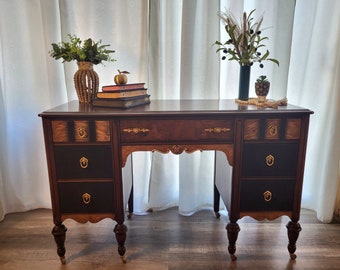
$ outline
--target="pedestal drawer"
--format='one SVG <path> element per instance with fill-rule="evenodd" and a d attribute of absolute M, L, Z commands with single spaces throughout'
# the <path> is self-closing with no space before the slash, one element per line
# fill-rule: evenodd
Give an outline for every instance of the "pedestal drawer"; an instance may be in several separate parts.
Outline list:
<path fill-rule="evenodd" d="M 296 176 L 299 145 L 296 143 L 250 143 L 244 145 L 243 154 L 242 170 L 242 174 L 244 177 L 251 176 Z"/>
<path fill-rule="evenodd" d="M 112 182 L 100 182 L 102 183 L 94 182 L 61 182 L 63 183 L 58 183 L 61 212 L 66 213 L 112 213 L 114 208 L 114 191 Z"/>
<path fill-rule="evenodd" d="M 84 146 L 55 146 L 55 156 L 57 175 L 57 179 L 74 178 L 112 178 L 112 154 L 111 147 L 107 146 L 90 145 Z"/>
<path fill-rule="evenodd" d="M 109 121 L 101 120 L 90 121 L 88 120 L 51 120 L 52 125 L 53 141 L 58 143 L 59 142 L 91 142 L 89 141 L 98 142 L 109 142 L 111 138 L 110 131 L 110 125 Z"/>
<path fill-rule="evenodd" d="M 240 211 L 278 211 L 291 210 L 293 206 L 294 192 L 295 182 L 292 178 L 292 180 L 243 180 L 241 183 L 240 207 Z"/>

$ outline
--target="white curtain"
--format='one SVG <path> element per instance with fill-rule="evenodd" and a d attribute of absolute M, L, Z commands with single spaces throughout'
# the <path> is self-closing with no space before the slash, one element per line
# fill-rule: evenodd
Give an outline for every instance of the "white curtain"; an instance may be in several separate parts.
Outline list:
<path fill-rule="evenodd" d="M 197 99 L 236 98 L 238 82 L 238 64 L 221 61 L 213 44 L 217 40 L 226 38 L 223 28 L 219 30 L 220 23 L 217 14 L 220 10 L 229 9 L 238 14 L 256 8 L 256 16 L 264 15 L 264 24 L 266 35 L 271 37 L 268 43 L 272 56 L 280 60 L 280 68 L 268 63 L 263 70 L 253 67 L 251 78 L 252 82 L 261 73 L 267 74 L 272 82 L 271 98 L 279 99 L 287 96 L 290 103 L 303 106 L 315 111 L 311 118 L 303 194 L 303 206 L 315 210 L 320 220 L 328 223 L 332 217 L 337 187 L 337 175 L 339 163 L 339 70 L 340 8 L 337 0 L 317 1 L 295 0 L 223 0 L 219 1 L 203 0 L 98 0 L 0 0 L 0 148 L 0 220 L 8 213 L 50 206 L 50 199 L 41 120 L 37 115 L 41 111 L 76 98 L 72 78 L 76 68 L 76 63 L 62 63 L 49 57 L 50 44 L 64 39 L 68 33 L 75 34 L 82 38 L 100 39 L 114 49 L 117 62 L 94 67 L 100 76 L 100 86 L 112 82 L 117 69 L 130 71 L 129 82 L 145 81 L 153 99 Z M 214 152 L 208 152 L 180 155 L 138 152 L 133 154 L 133 162 L 135 201 L 135 212 L 144 213 L 148 208 L 161 209 L 177 205 L 181 214 L 188 215 L 199 209 L 213 206 L 213 174 Z"/>
<path fill-rule="evenodd" d="M 316 1 L 298 0 L 295 14 L 291 62 L 289 76 L 288 98 L 293 103 L 312 109 L 316 113 L 311 118 L 306 160 L 302 206 L 316 211 L 319 219 L 325 222 L 331 221 L 338 187 L 338 176 L 340 156 L 340 51 L 340 2 L 336 0 Z"/>

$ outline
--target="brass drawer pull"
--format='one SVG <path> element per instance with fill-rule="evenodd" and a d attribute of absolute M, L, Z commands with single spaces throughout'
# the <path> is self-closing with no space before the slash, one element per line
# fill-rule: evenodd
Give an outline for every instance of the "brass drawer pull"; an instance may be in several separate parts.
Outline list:
<path fill-rule="evenodd" d="M 271 125 L 268 127 L 269 133 L 271 136 L 276 136 L 278 132 L 278 128 L 277 125 Z"/>
<path fill-rule="evenodd" d="M 265 201 L 267 202 L 271 201 L 272 197 L 272 193 L 271 192 L 267 190 L 267 191 L 264 192 L 263 195 Z"/>
<path fill-rule="evenodd" d="M 228 132 L 232 129 L 228 128 L 214 127 L 216 128 L 207 128 L 203 130 L 206 132 L 212 133 L 216 133 L 218 134 L 224 132 Z"/>
<path fill-rule="evenodd" d="M 136 128 L 125 128 L 124 127 L 123 132 L 128 133 L 138 134 L 141 133 L 145 134 L 151 131 L 149 130 L 151 129 L 143 128 L 138 128 L 134 127 Z"/>
<path fill-rule="evenodd" d="M 87 168 L 89 163 L 87 158 L 86 157 L 82 157 L 82 159 L 81 157 L 79 161 L 80 163 L 80 167 L 84 169 L 86 169 Z"/>
<path fill-rule="evenodd" d="M 88 133 L 86 129 L 81 127 L 77 129 L 78 134 L 80 138 L 86 138 L 88 137 Z"/>
<path fill-rule="evenodd" d="M 270 155 L 269 154 L 266 158 L 266 165 L 269 167 L 273 166 L 275 161 L 275 160 L 274 156 Z"/>
<path fill-rule="evenodd" d="M 84 193 L 82 196 L 83 203 L 85 204 L 89 204 L 91 200 L 91 195 L 87 193 Z"/>

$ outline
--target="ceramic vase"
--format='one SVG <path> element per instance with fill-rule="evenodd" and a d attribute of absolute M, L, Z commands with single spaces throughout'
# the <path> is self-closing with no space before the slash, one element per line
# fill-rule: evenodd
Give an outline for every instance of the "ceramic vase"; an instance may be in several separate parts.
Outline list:
<path fill-rule="evenodd" d="M 249 97 L 249 84 L 250 80 L 251 66 L 249 65 L 240 65 L 239 85 L 239 88 L 238 99 L 244 101 L 248 101 Z"/>

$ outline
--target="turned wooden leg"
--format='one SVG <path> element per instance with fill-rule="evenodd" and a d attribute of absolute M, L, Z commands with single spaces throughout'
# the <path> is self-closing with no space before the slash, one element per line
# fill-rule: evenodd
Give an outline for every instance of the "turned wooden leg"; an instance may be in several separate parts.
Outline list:
<path fill-rule="evenodd" d="M 227 224 L 226 228 L 228 236 L 229 243 L 228 248 L 229 253 L 232 261 L 234 261 L 238 258 L 235 256 L 236 248 L 236 243 L 240 229 L 239 225 L 235 222 L 229 222 L 231 223 Z"/>
<path fill-rule="evenodd" d="M 67 228 L 62 224 L 58 225 L 56 225 L 52 230 L 52 234 L 54 237 L 55 241 L 57 245 L 57 253 L 59 256 L 62 264 L 66 264 L 65 255 L 66 250 L 64 245 L 65 243 L 66 234 Z"/>
<path fill-rule="evenodd" d="M 126 258 L 125 254 L 126 250 L 125 245 L 126 236 L 127 228 L 124 224 L 116 224 L 116 225 L 114 229 L 114 233 L 115 233 L 118 244 L 118 252 L 120 256 L 123 263 L 126 263 Z"/>
<path fill-rule="evenodd" d="M 296 250 L 296 242 L 299 236 L 299 234 L 302 229 L 299 223 L 297 222 L 290 221 L 286 226 L 289 240 L 288 247 L 287 247 L 290 254 L 290 258 L 294 260 L 295 258 L 296 260 L 296 255 L 294 254 Z"/>

